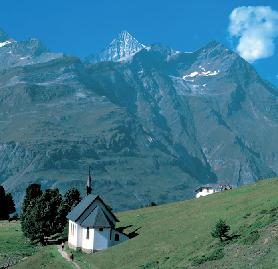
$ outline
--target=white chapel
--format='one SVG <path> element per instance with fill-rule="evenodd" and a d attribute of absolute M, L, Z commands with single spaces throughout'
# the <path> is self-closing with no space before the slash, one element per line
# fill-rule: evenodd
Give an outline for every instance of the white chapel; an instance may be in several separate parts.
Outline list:
<path fill-rule="evenodd" d="M 121 232 L 117 231 L 116 226 L 116 222 L 120 222 L 112 212 L 112 211 L 98 195 L 92 195 L 91 178 L 90 169 L 89 171 L 89 176 L 87 182 L 87 194 L 73 210 L 69 213 L 67 217 L 69 221 L 68 244 L 71 249 L 80 249 L 85 252 L 90 253 L 102 250 L 122 242 L 128 240 L 128 236 Z"/>

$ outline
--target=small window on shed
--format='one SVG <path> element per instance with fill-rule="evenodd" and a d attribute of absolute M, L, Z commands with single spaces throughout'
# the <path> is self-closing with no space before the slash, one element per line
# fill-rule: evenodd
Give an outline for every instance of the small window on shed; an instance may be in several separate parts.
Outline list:
<path fill-rule="evenodd" d="M 101 227 L 100 226 L 99 231 L 103 231 L 103 227 Z"/>
<path fill-rule="evenodd" d="M 115 234 L 115 241 L 119 241 L 119 234 Z"/>
<path fill-rule="evenodd" d="M 87 228 L 86 239 L 89 239 L 89 227 Z"/>

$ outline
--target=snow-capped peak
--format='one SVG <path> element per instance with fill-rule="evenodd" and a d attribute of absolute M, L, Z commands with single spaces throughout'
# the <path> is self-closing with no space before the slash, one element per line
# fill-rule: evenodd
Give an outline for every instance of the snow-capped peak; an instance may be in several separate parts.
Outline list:
<path fill-rule="evenodd" d="M 93 62 L 108 61 L 120 61 L 124 59 L 128 59 L 129 58 L 139 51 L 144 48 L 146 48 L 146 46 L 137 41 L 130 33 L 126 31 L 121 31 L 123 32 L 119 33 L 117 37 L 113 39 L 111 43 L 105 49 L 95 56 L 91 57 Z"/>

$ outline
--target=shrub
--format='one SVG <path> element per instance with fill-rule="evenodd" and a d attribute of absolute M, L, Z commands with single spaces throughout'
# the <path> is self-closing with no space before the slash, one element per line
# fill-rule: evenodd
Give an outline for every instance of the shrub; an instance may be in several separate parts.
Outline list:
<path fill-rule="evenodd" d="M 232 238 L 228 235 L 229 229 L 230 231 L 230 226 L 226 224 L 226 223 L 223 219 L 219 219 L 215 225 L 211 233 L 212 236 L 216 238 L 219 238 L 222 243 L 224 237 L 224 239 L 230 239 Z"/>

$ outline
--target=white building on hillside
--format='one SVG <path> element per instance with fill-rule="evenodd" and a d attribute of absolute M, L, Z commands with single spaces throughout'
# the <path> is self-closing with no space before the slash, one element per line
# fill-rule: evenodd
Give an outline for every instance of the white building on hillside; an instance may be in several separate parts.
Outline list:
<path fill-rule="evenodd" d="M 80 249 L 85 252 L 89 253 L 105 249 L 109 247 L 120 243 L 129 239 L 126 235 L 118 231 L 115 228 L 117 222 L 119 221 L 108 206 L 104 203 L 102 199 L 98 196 L 91 194 L 92 189 L 91 186 L 91 176 L 89 172 L 89 177 L 87 183 L 87 195 L 68 215 L 69 224 L 68 243 L 69 247 L 75 249 Z"/>
<path fill-rule="evenodd" d="M 201 186 L 196 189 L 195 192 L 196 193 L 195 197 L 197 198 L 209 195 L 209 194 L 213 194 L 214 193 L 223 191 L 223 186 L 222 186 L 215 184 L 207 184 L 202 186 Z"/>

